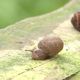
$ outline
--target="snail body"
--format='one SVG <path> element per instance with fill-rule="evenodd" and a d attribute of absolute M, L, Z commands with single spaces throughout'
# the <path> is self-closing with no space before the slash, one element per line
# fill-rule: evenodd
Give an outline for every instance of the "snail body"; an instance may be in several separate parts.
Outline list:
<path fill-rule="evenodd" d="M 44 52 L 48 53 L 49 56 L 52 57 L 58 54 L 63 48 L 63 41 L 58 37 L 50 36 L 46 36 L 48 37 L 44 37 L 38 44 L 38 48 L 43 50 Z"/>
<path fill-rule="evenodd" d="M 35 49 L 32 53 L 32 59 L 37 60 L 44 60 L 50 57 L 41 49 Z"/>
<path fill-rule="evenodd" d="M 80 12 L 76 12 L 73 16 L 71 20 L 71 22 L 74 28 L 78 30 L 79 32 L 80 30 Z"/>

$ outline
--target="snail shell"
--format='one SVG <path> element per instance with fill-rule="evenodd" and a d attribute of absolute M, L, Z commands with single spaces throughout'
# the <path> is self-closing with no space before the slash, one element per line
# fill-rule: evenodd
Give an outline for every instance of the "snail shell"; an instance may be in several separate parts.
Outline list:
<path fill-rule="evenodd" d="M 76 30 L 80 31 L 80 12 L 78 12 L 74 14 L 71 20 L 71 22 L 75 29 L 78 29 Z"/>
<path fill-rule="evenodd" d="M 38 44 L 38 48 L 41 49 L 42 49 L 46 54 L 47 52 L 50 57 L 54 56 L 60 52 L 63 48 L 63 42 L 59 37 L 53 36 L 46 36 L 48 37 L 44 37 Z"/>

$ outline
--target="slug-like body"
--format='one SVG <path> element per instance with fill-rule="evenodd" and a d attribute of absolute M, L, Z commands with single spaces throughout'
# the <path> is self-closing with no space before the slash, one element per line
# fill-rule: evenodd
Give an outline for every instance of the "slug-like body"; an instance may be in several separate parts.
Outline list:
<path fill-rule="evenodd" d="M 44 60 L 49 58 L 48 54 L 47 54 L 41 49 L 35 49 L 32 53 L 32 59 L 37 60 Z"/>

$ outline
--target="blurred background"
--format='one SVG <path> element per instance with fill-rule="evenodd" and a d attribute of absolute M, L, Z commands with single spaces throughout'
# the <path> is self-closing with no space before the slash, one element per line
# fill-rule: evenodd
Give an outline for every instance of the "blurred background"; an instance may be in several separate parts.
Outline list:
<path fill-rule="evenodd" d="M 69 0 L 0 0 L 0 28 L 3 28 L 16 22 L 28 17 L 36 16 L 41 15 L 45 13 L 47 13 L 59 8 L 65 5 Z"/>

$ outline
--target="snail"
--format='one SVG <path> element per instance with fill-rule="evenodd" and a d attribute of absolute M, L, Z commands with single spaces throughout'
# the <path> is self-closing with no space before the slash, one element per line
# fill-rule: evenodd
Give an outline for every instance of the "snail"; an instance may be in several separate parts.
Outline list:
<path fill-rule="evenodd" d="M 58 37 L 51 36 L 47 36 L 45 37 L 41 40 L 39 42 L 37 46 L 39 48 L 31 50 L 25 50 L 27 51 L 31 51 L 32 53 L 32 59 L 37 60 L 43 60 L 48 59 L 55 56 L 56 55 L 63 49 L 63 41 Z"/>
<path fill-rule="evenodd" d="M 80 31 L 80 12 L 76 12 L 73 16 L 71 20 L 71 22 L 75 29 L 78 29 L 76 30 Z"/>

